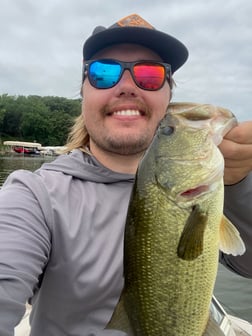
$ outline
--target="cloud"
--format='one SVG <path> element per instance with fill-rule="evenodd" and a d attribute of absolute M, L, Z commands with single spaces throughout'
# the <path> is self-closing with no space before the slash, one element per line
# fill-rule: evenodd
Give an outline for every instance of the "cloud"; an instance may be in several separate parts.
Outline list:
<path fill-rule="evenodd" d="M 173 35 L 185 43 L 191 53 L 187 62 L 175 75 L 177 86 L 174 93 L 174 100 L 207 102 L 224 106 L 233 110 L 240 120 L 251 119 L 250 109 L 252 93 L 252 24 L 249 16 L 252 11 L 252 2 L 248 0 L 231 0 L 221 3 L 216 0 L 210 0 L 206 3 L 199 0 L 169 0 L 156 0 L 153 5 L 153 0 L 123 0 L 102 2 L 98 0 L 88 2 L 81 0 L 44 0 L 43 2 L 30 0 L 1 0 L 0 29 L 2 33 L 0 44 L 0 93 L 19 94 L 57 95 L 72 98 L 78 97 L 81 83 L 82 55 L 82 48 L 84 40 L 89 36 L 96 25 L 109 26 L 122 17 L 134 12 L 138 13 L 158 29 Z"/>

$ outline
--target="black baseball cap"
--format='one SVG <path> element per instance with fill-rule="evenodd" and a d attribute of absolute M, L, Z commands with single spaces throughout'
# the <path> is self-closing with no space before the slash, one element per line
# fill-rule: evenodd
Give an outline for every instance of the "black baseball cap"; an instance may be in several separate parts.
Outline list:
<path fill-rule="evenodd" d="M 83 56 L 85 61 L 89 60 L 99 51 L 105 48 L 116 44 L 125 43 L 133 43 L 144 46 L 156 52 L 161 57 L 163 61 L 171 65 L 172 74 L 185 63 L 188 57 L 188 51 L 184 44 L 170 35 L 155 29 L 151 24 L 146 21 L 137 14 L 132 14 L 121 19 L 110 27 L 97 26 L 90 37 L 85 41 L 83 48 Z"/>

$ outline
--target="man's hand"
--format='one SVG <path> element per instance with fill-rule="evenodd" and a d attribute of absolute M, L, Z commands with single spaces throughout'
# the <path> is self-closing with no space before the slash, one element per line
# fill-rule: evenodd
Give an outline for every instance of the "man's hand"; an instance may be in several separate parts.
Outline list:
<path fill-rule="evenodd" d="M 219 147 L 223 155 L 225 160 L 224 183 L 227 185 L 229 185 L 237 183 L 247 176 L 252 169 L 252 121 L 246 121 L 233 128 L 224 138 L 222 142 Z"/>

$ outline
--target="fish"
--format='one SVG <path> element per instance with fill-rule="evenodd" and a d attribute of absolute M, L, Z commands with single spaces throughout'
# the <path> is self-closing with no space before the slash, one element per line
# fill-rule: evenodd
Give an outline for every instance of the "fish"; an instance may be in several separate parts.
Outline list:
<path fill-rule="evenodd" d="M 242 255 L 245 251 L 245 246 L 237 229 L 223 214 L 224 188 L 223 178 L 224 170 L 224 159 L 218 147 L 225 134 L 236 125 L 237 121 L 232 112 L 227 109 L 209 104 L 183 103 L 171 103 L 165 116 L 160 122 L 152 142 L 139 164 L 129 204 L 124 235 L 124 286 L 120 299 L 106 328 L 121 330 L 132 336 L 182 336 L 223 335 L 217 324 L 208 316 L 218 267 L 219 251 L 235 255 Z"/>

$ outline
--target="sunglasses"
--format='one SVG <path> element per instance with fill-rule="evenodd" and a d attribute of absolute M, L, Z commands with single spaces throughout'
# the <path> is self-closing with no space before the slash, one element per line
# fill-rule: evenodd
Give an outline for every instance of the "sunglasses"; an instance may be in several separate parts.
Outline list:
<path fill-rule="evenodd" d="M 124 62 L 112 59 L 102 59 L 98 60 L 94 60 L 88 61 L 84 63 L 83 82 L 86 76 L 87 76 L 91 85 L 98 89 L 108 89 L 114 87 L 120 80 L 125 70 L 129 70 L 134 81 L 136 85 L 140 88 L 144 90 L 155 91 L 161 89 L 167 79 L 170 86 L 171 86 L 171 67 L 169 64 L 160 62 L 150 61 Z"/>

